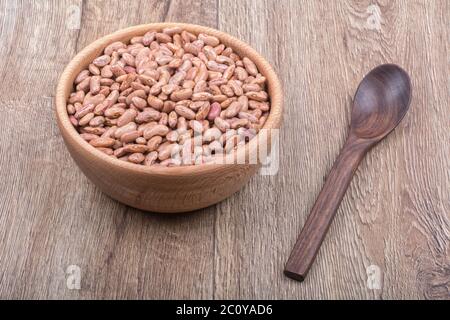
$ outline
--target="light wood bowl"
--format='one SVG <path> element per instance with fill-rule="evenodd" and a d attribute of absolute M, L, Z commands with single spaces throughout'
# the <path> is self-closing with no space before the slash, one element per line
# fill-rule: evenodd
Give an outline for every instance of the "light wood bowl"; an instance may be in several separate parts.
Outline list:
<path fill-rule="evenodd" d="M 109 44 L 116 41 L 129 41 L 132 37 L 142 35 L 151 29 L 160 30 L 167 27 L 180 26 L 186 30 L 195 34 L 204 33 L 216 36 L 226 45 L 230 47 L 241 56 L 246 56 L 253 60 L 263 75 L 267 78 L 268 88 L 271 104 L 271 110 L 268 118 L 264 126 L 265 129 L 279 129 L 282 119 L 282 91 L 280 81 L 269 63 L 247 44 L 223 32 L 213 29 L 197 25 L 176 23 L 156 23 L 127 28 L 101 38 L 90 44 L 74 57 L 68 65 L 61 76 L 57 87 L 55 99 L 57 122 L 66 145 L 71 155 L 84 174 L 105 193 L 111 197 L 130 206 L 144 210 L 156 212 L 184 212 L 191 211 L 212 205 L 228 197 L 240 189 L 256 172 L 260 165 L 255 164 L 207 164 L 177 167 L 148 167 L 125 162 L 106 155 L 83 140 L 70 122 L 66 109 L 66 101 L 73 87 L 73 82 L 78 73 L 85 68 L 95 57 L 99 56 L 105 47 Z M 259 143 L 258 139 L 252 139 L 245 147 L 236 149 L 234 156 L 242 152 L 248 154 L 256 154 Z"/>

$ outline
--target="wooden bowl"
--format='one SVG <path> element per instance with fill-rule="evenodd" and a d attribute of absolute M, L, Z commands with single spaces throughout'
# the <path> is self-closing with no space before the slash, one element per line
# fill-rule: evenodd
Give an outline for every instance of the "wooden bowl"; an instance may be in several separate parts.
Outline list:
<path fill-rule="evenodd" d="M 267 61 L 248 45 L 241 41 L 223 32 L 213 29 L 196 25 L 176 23 L 157 23 L 131 27 L 116 32 L 99 39 L 89 45 L 76 55 L 66 68 L 61 76 L 57 87 L 55 99 L 57 122 L 66 145 L 71 155 L 84 174 L 105 193 L 111 197 L 130 206 L 144 210 L 159 212 L 186 212 L 206 207 L 216 203 L 228 197 L 240 189 L 256 172 L 259 164 L 206 164 L 176 167 L 143 166 L 122 161 L 109 156 L 96 149 L 82 139 L 70 122 L 66 109 L 66 101 L 73 87 L 73 82 L 78 73 L 87 67 L 94 58 L 100 55 L 105 47 L 109 44 L 116 41 L 129 41 L 132 37 L 142 35 L 151 29 L 160 30 L 167 27 L 179 26 L 186 30 L 195 34 L 204 33 L 215 36 L 241 56 L 246 56 L 253 60 L 261 72 L 267 79 L 268 87 L 271 103 L 271 110 L 268 118 L 264 126 L 265 129 L 278 129 L 282 119 L 282 91 L 280 82 L 274 71 Z M 243 147 L 236 150 L 234 156 L 242 152 L 255 155 L 260 141 L 254 138 Z"/>

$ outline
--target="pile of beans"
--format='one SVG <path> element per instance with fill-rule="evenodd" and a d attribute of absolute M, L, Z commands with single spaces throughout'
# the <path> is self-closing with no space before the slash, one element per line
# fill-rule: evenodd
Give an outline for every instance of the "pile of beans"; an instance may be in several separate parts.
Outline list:
<path fill-rule="evenodd" d="M 269 96 L 266 90 L 266 79 L 259 72 L 253 61 L 246 57 L 242 58 L 211 35 L 201 34 L 195 35 L 180 28 L 175 27 L 156 31 L 151 30 L 142 36 L 132 38 L 129 43 L 115 42 L 105 48 L 103 54 L 92 61 L 88 68 L 80 72 L 74 82 L 74 90 L 68 98 L 67 111 L 71 122 L 83 139 L 99 150 L 113 157 L 136 164 L 168 166 L 202 164 L 210 161 L 219 154 L 227 154 L 252 139 L 264 124 L 270 110 Z"/>

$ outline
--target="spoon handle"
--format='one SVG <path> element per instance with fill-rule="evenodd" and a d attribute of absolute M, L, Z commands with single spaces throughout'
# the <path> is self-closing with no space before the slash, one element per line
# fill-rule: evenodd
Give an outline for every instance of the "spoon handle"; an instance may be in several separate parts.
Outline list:
<path fill-rule="evenodd" d="M 370 147 L 367 142 L 350 135 L 334 164 L 302 230 L 292 251 L 284 270 L 285 275 L 291 278 L 299 281 L 303 281 L 307 274 L 314 260 L 342 199 L 359 164 Z"/>

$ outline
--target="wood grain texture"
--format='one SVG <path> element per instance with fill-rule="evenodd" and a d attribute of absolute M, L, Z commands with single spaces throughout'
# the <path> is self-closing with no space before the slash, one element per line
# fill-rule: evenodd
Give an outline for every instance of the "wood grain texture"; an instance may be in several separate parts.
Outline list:
<path fill-rule="evenodd" d="M 311 299 L 316 298 L 411 299 L 450 299 L 450 144 L 448 130 L 450 29 L 448 23 L 450 3 L 444 0 L 361 1 L 233 0 L 205 1 L 0 1 L 0 94 L 0 127 L 4 129 L 0 139 L 0 243 L 0 298 L 259 298 Z M 168 217 L 149 214 L 122 205 L 107 197 L 91 184 L 75 166 L 64 146 L 53 115 L 52 97 L 59 75 L 75 53 L 99 37 L 128 26 L 159 21 L 175 21 L 202 24 L 227 32 L 249 43 L 272 63 L 284 84 L 285 98 L 285 120 L 283 126 L 280 168 L 276 176 L 257 176 L 238 194 L 214 207 L 189 215 Z M 401 125 L 362 161 L 306 281 L 301 284 L 282 276 L 283 267 L 296 238 L 345 139 L 350 118 L 351 98 L 364 74 L 377 65 L 386 62 L 397 63 L 410 73 L 413 86 L 413 98 L 410 110 Z M 81 291 L 66 288 L 66 268 L 73 263 L 81 268 Z M 367 266 L 378 265 L 382 275 L 381 290 L 370 290 L 367 285 Z M 81 9 L 80 29 L 67 26 L 67 19 L 72 17 L 71 4 Z"/>

